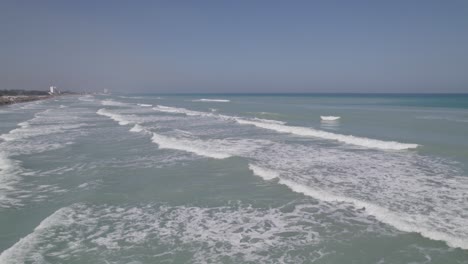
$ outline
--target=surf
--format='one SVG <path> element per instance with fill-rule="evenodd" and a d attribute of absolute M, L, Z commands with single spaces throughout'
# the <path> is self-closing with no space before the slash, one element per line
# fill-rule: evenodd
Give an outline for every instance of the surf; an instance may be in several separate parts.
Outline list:
<path fill-rule="evenodd" d="M 381 222 L 392 226 L 401 231 L 408 232 L 417 233 L 424 237 L 428 238 L 432 240 L 441 241 L 445 242 L 448 246 L 456 248 L 468 249 L 468 239 L 465 237 L 453 235 L 443 232 L 430 229 L 421 224 L 418 220 L 419 219 L 426 216 L 411 214 L 407 214 L 400 212 L 395 212 L 383 207 L 370 202 L 344 196 L 334 194 L 325 190 L 317 189 L 290 179 L 283 178 L 279 172 L 252 164 L 247 165 L 254 175 L 258 176 L 266 180 L 272 180 L 276 179 L 279 184 L 284 185 L 293 191 L 325 202 L 343 202 L 353 204 L 356 209 L 363 209 L 368 214 L 373 216 Z"/>
<path fill-rule="evenodd" d="M 193 102 L 230 102 L 230 100 L 224 99 L 205 99 L 201 98 L 203 99 L 197 99 L 191 101 Z"/>
<path fill-rule="evenodd" d="M 350 135 L 345 135 L 328 132 L 306 127 L 292 126 L 287 125 L 280 121 L 255 118 L 251 120 L 239 117 L 229 116 L 203 112 L 190 110 L 182 108 L 163 106 L 158 106 L 153 108 L 154 110 L 164 112 L 176 114 L 184 114 L 190 116 L 198 116 L 219 118 L 225 120 L 233 120 L 238 123 L 244 125 L 252 125 L 261 128 L 276 131 L 276 132 L 293 134 L 308 137 L 314 137 L 328 140 L 332 140 L 362 147 L 386 150 L 404 150 L 417 148 L 419 144 L 403 143 L 392 141 L 386 141 Z"/>

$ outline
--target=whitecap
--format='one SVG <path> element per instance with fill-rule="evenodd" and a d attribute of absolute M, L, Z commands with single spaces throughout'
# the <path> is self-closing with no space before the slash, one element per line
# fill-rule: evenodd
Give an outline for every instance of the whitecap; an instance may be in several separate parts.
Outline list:
<path fill-rule="evenodd" d="M 122 115 L 114 113 L 111 112 L 103 108 L 104 109 L 99 109 L 96 113 L 99 115 L 105 116 L 110 118 L 119 123 L 119 125 L 127 125 L 131 123 L 131 121 L 127 119 Z"/>
<path fill-rule="evenodd" d="M 204 99 L 197 99 L 191 101 L 193 102 L 230 102 L 230 100 L 224 99 L 206 99 L 202 98 Z"/>
<path fill-rule="evenodd" d="M 107 106 L 127 106 L 128 104 L 108 99 L 110 100 L 102 100 L 101 103 L 102 105 Z"/>
<path fill-rule="evenodd" d="M 314 137 L 331 140 L 335 140 L 341 142 L 349 144 L 363 147 L 380 149 L 387 150 L 402 150 L 416 148 L 419 146 L 415 144 L 402 143 L 394 141 L 386 141 L 354 136 L 352 135 L 343 135 L 314 129 L 305 127 L 291 126 L 280 124 L 273 123 L 269 122 L 261 122 L 239 118 L 234 118 L 239 124 L 252 125 L 261 128 L 272 130 L 283 133 L 288 133 L 297 135 L 302 136 L 307 136 Z"/>
<path fill-rule="evenodd" d="M 320 116 L 321 120 L 326 121 L 335 121 L 341 118 L 338 116 Z"/>
<path fill-rule="evenodd" d="M 294 134 L 299 136 L 314 137 L 330 140 L 334 140 L 348 144 L 364 147 L 387 150 L 401 150 L 417 148 L 419 144 L 403 143 L 392 141 L 386 141 L 350 135 L 344 135 L 318 130 L 312 128 L 295 126 L 289 126 L 280 121 L 274 120 L 258 119 L 248 119 L 223 115 L 218 115 L 211 113 L 202 112 L 189 110 L 182 108 L 163 106 L 158 106 L 152 109 L 159 111 L 169 113 L 184 114 L 190 116 L 195 116 L 212 117 L 227 120 L 233 120 L 240 124 L 247 125 L 253 125 L 257 127 L 277 131 L 277 132 Z"/>

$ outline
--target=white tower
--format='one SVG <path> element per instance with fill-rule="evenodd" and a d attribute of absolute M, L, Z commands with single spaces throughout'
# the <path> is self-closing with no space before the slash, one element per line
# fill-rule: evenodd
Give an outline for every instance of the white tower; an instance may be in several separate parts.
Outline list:
<path fill-rule="evenodd" d="M 50 89 L 49 94 L 53 95 L 54 94 L 59 94 L 60 92 L 57 88 L 56 86 L 50 86 Z"/>

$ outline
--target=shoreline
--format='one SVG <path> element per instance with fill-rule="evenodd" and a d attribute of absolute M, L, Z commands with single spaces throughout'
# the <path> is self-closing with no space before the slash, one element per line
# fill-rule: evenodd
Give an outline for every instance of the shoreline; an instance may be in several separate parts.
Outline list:
<path fill-rule="evenodd" d="M 48 99 L 52 98 L 55 96 L 47 95 L 23 95 L 21 96 L 0 96 L 0 107 L 3 106 L 19 103 L 22 103 L 34 101 Z"/>

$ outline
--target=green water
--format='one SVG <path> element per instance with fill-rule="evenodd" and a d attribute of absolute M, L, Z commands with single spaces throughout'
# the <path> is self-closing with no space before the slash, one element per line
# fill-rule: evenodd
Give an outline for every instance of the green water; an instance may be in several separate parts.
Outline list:
<path fill-rule="evenodd" d="M 178 95 L 72 96 L 0 108 L 0 263 L 363 263 L 468 263 L 468 95 Z M 339 116 L 338 121 L 322 121 L 320 116 Z"/>

